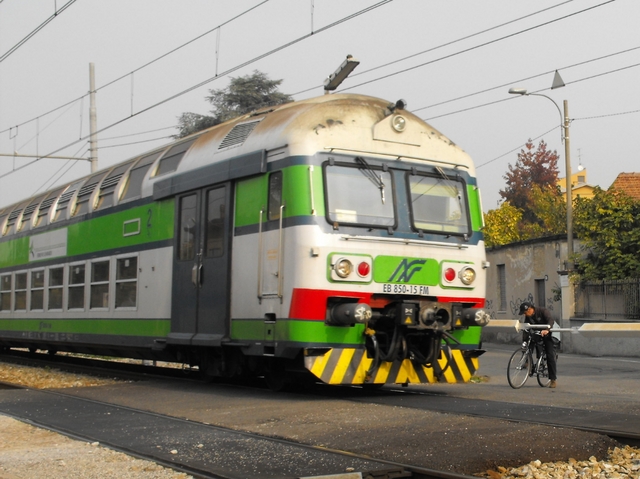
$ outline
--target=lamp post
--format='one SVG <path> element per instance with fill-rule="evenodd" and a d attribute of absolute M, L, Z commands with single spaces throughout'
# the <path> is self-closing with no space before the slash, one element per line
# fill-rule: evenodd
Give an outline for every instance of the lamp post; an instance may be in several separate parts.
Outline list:
<path fill-rule="evenodd" d="M 573 251 L 573 232 L 572 209 L 571 167 L 570 158 L 570 148 L 569 125 L 570 122 L 568 110 L 568 101 L 564 100 L 563 104 L 564 108 L 564 116 L 557 103 L 551 98 L 545 95 L 536 93 L 528 93 L 526 89 L 518 88 L 512 88 L 508 90 L 510 94 L 516 94 L 524 96 L 538 96 L 543 97 L 551 101 L 555 106 L 560 114 L 563 131 L 561 135 L 561 139 L 564 143 L 565 149 L 566 188 L 566 206 L 567 212 L 566 216 L 567 236 L 567 248 L 568 252 L 567 265 L 568 272 L 573 269 L 573 263 L 572 259 Z"/>

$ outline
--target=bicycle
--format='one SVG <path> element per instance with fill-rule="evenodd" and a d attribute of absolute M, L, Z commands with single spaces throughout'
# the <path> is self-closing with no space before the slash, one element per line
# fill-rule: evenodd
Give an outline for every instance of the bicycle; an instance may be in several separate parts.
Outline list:
<path fill-rule="evenodd" d="M 551 381 L 549 376 L 546 351 L 542 341 L 542 337 L 539 331 L 532 330 L 528 332 L 528 338 L 523 342 L 521 347 L 513 353 L 509 361 L 507 372 L 507 378 L 510 386 L 515 389 L 521 388 L 526 383 L 527 379 L 535 374 L 537 377 L 538 384 L 542 387 L 548 387 Z M 536 349 L 538 357 L 534 366 L 533 353 L 534 346 Z M 557 362 L 557 352 L 554 347 L 554 354 Z"/>

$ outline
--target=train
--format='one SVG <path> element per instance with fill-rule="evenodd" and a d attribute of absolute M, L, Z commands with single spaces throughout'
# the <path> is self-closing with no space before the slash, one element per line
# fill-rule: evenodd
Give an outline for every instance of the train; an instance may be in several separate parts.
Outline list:
<path fill-rule="evenodd" d="M 14 348 L 176 362 L 201 371 L 207 377 L 263 377 L 274 390 L 308 380 L 334 385 L 374 385 L 469 381 L 480 365 L 482 327 L 490 321 L 485 309 L 486 271 L 481 200 L 471 157 L 447 137 L 406 109 L 405 100 L 393 102 L 364 95 L 336 93 L 270 107 L 262 108 L 0 209 L 0 350 Z"/>

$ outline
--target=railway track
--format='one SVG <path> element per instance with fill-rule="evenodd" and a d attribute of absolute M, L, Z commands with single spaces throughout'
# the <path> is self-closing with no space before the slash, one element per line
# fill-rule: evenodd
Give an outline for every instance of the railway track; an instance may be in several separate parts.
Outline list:
<path fill-rule="evenodd" d="M 501 401 L 478 401 L 473 399 L 445 397 L 418 389 L 388 387 L 381 389 L 363 391 L 359 388 L 341 388 L 319 384 L 312 391 L 306 390 L 308 394 L 367 402 L 441 412 L 493 418 L 539 425 L 570 428 L 605 435 L 614 439 L 623 444 L 640 447 L 640 418 L 635 415 L 611 412 L 606 413 L 573 407 L 568 408 Z M 16 362 L 37 367 L 50 367 L 54 365 L 63 370 L 83 374 L 114 376 L 122 379 L 141 380 L 152 378 L 167 378 L 200 381 L 200 371 L 175 367 L 162 367 L 147 365 L 130 361 L 125 362 L 74 356 L 38 354 L 12 350 L 10 355 L 2 355 L 3 360 Z M 260 380 L 253 379 L 242 382 L 242 386 L 263 389 L 267 386 Z M 216 380 L 228 384 L 229 381 Z"/>
<path fill-rule="evenodd" d="M 413 478 L 418 479 L 469 479 L 473 476 L 423 468 L 322 447 L 315 447 L 295 442 L 221 427 L 84 398 L 80 398 L 58 391 L 47 391 L 22 388 L 13 401 L 4 396 L 0 402 L 0 411 L 7 415 L 62 434 L 89 442 L 98 442 L 111 448 L 191 475 L 198 478 L 237 479 L 276 477 L 287 479 L 322 476 L 333 477 L 361 477 L 371 479 Z"/>
<path fill-rule="evenodd" d="M 400 389 L 387 388 L 376 391 L 365 391 L 353 388 L 319 387 L 300 395 L 296 393 L 294 400 L 298 402 L 315 402 L 324 397 L 330 401 L 321 401 L 331 405 L 345 400 L 368 408 L 373 405 L 400 407 L 404 410 L 412 408 L 423 411 L 435 411 L 468 416 L 497 418 L 518 423 L 539 424 L 568 427 L 606 434 L 626 443 L 630 443 L 629 438 L 619 434 L 620 430 L 598 430 L 587 428 L 582 424 L 577 427 L 542 421 L 545 412 L 557 418 L 567 413 L 575 420 L 579 420 L 581 411 L 574 408 L 570 410 L 554 407 L 532 410 L 531 406 L 493 401 L 481 401 L 456 397 L 439 395 L 422 391 L 418 388 Z M 185 374 L 179 370 L 168 371 L 155 369 L 137 364 L 125 366 L 118 364 L 114 369 L 110 363 L 99 361 L 100 368 L 98 374 L 109 376 L 118 376 L 128 379 L 157 379 L 161 381 L 150 381 L 166 384 L 159 390 L 164 393 L 169 388 L 176 390 L 195 388 L 207 396 L 222 392 L 226 397 L 231 390 L 238 391 L 240 390 L 229 385 L 211 386 L 193 380 L 193 375 Z M 352 461 L 357 458 L 376 461 L 376 468 L 358 467 L 358 472 L 366 472 L 371 477 L 425 477 L 456 478 L 465 476 L 421 468 L 417 468 L 402 462 L 371 459 L 377 454 L 359 455 L 347 452 L 345 457 Z M 284 404 L 291 400 L 291 395 L 274 394 L 255 383 L 251 389 L 243 387 L 244 395 L 259 405 L 262 398 L 282 398 Z M 64 358 L 63 369 L 96 374 L 96 370 L 91 365 L 83 364 L 77 367 Z M 149 459 L 162 464 L 173 465 L 178 458 L 173 455 L 158 458 L 158 450 L 153 450 Z M 325 448 L 311 448 L 307 454 L 330 454 L 344 455 L 344 445 L 333 450 Z M 188 471 L 197 477 L 254 477 L 252 476 L 238 476 L 218 474 L 210 475 L 206 468 L 202 471 L 196 467 Z M 23 363 L 34 360 L 51 367 L 50 358 L 46 356 L 40 359 L 25 357 L 15 359 Z M 282 474 L 277 477 L 306 477 L 302 473 Z M 256 441 L 272 441 L 272 438 L 258 433 Z M 171 385 L 162 379 L 174 381 L 176 376 L 186 381 Z M 199 419 L 186 415 L 190 420 L 185 423 L 191 425 L 197 424 Z M 114 443 L 112 447 L 130 452 L 128 447 Z M 136 407 L 125 408 L 131 414 L 139 409 Z M 337 469 L 343 471 L 352 466 L 344 464 Z M 626 420 L 637 420 L 638 416 L 627 415 Z M 102 443 L 112 445 L 110 440 L 97 440 Z M 84 438 L 82 431 L 77 431 L 73 434 Z M 208 447 L 203 449 L 221 450 L 218 446 Z M 143 452 L 132 452 L 139 457 L 144 457 Z M 384 475 L 379 476 L 371 475 L 375 470 Z M 167 417 L 166 421 L 175 421 L 176 417 Z M 248 436 L 242 436 L 241 441 L 249 441 Z M 295 447 L 302 447 L 299 442 L 293 441 Z M 127 420 L 125 427 L 129 427 L 132 422 Z M 274 455 L 270 454 L 267 460 L 271 461 Z M 272 451 L 273 446 L 265 446 L 268 450 Z M 105 406 L 118 407 L 113 404 L 105 404 Z M 284 456 L 293 457 L 289 451 Z M 303 459 L 299 462 L 307 463 L 308 459 Z M 235 436 L 239 431 L 230 431 Z M 88 415 L 92 417 L 102 417 L 99 415 Z M 179 427 L 173 424 L 169 429 Z M 133 400 L 129 404 L 138 405 Z M 205 423 L 208 428 L 216 428 Z M 114 417 L 112 413 L 105 416 Z M 335 469 L 327 472 L 335 473 Z M 78 390 L 72 394 L 78 395 Z M 318 475 L 316 470 L 312 475 Z M 124 368 L 127 372 L 120 372 Z M 177 438 L 183 434 L 176 434 Z M 70 362 L 77 363 L 76 359 Z"/>

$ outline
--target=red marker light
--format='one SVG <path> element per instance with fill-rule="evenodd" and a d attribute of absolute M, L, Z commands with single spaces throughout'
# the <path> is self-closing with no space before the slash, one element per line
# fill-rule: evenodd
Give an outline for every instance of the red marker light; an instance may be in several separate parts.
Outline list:
<path fill-rule="evenodd" d="M 371 269 L 370 265 L 366 262 L 362 262 L 358 265 L 357 269 L 357 273 L 362 277 L 365 277 L 369 275 Z"/>
<path fill-rule="evenodd" d="M 453 268 L 447 268 L 444 273 L 444 277 L 447 282 L 451 282 L 455 279 L 456 275 L 456 274 Z"/>

